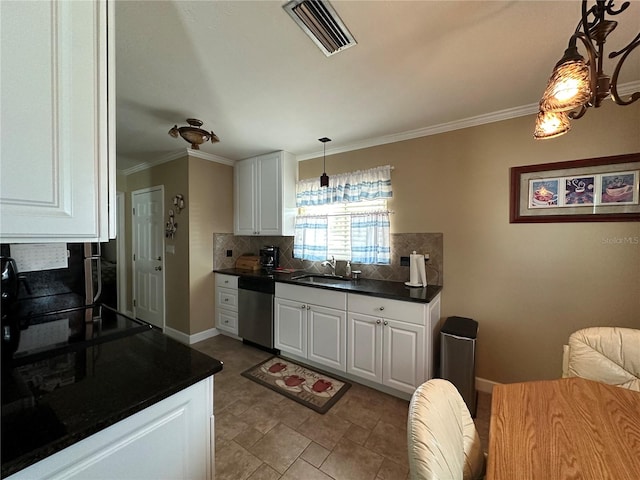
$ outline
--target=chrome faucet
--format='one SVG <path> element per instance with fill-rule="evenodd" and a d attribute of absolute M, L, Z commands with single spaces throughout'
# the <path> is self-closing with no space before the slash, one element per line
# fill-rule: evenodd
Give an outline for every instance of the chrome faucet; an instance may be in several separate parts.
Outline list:
<path fill-rule="evenodd" d="M 324 261 L 320 264 L 324 267 L 328 266 L 331 267 L 332 273 L 332 275 L 336 276 L 336 261 L 334 255 L 333 257 L 332 255 L 331 260 L 328 260 Z"/>

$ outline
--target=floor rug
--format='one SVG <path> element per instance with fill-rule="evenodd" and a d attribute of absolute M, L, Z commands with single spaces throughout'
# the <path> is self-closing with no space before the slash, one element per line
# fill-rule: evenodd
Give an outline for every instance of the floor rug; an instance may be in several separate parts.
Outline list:
<path fill-rule="evenodd" d="M 324 414 L 338 401 L 351 386 L 351 384 L 312 368 L 275 356 L 243 372 L 243 376 L 294 400 L 303 405 L 319 413 Z"/>

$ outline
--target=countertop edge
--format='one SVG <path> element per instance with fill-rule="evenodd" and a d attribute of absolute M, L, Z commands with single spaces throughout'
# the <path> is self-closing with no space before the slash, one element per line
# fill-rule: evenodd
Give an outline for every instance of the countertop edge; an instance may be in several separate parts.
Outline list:
<path fill-rule="evenodd" d="M 253 271 L 232 268 L 228 269 L 213 269 L 213 272 L 223 274 L 241 277 L 241 276 L 258 277 L 265 276 L 272 279 L 276 282 L 308 287 L 369 296 L 416 303 L 428 304 L 436 298 L 443 288 L 441 285 L 428 285 L 423 297 L 411 296 L 412 293 L 423 293 L 425 287 L 415 288 L 405 286 L 403 282 L 399 282 L 386 280 L 368 279 L 361 279 L 346 283 L 344 287 L 333 285 L 313 284 L 302 281 L 292 280 L 290 275 L 301 274 L 302 271 L 294 273 L 277 273 L 274 275 L 268 275 L 259 271 Z M 378 287 L 373 290 L 372 286 Z M 403 294 L 398 294 L 399 290 Z"/>

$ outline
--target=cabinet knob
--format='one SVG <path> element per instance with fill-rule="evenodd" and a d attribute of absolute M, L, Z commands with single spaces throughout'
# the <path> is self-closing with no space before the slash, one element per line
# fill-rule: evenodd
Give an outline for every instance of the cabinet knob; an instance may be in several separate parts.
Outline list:
<path fill-rule="evenodd" d="M 228 300 L 230 299 L 226 298 L 225 297 L 224 302 L 228 302 Z"/>
<path fill-rule="evenodd" d="M 378 324 L 378 326 L 381 322 L 381 321 L 379 318 L 377 321 L 376 319 L 376 324 Z"/>
<path fill-rule="evenodd" d="M 389 324 L 387 323 L 389 322 L 385 321 L 382 323 L 386 326 Z"/>
<path fill-rule="evenodd" d="M 310 306 L 307 305 L 306 309 L 309 310 L 310 310 Z"/>
<path fill-rule="evenodd" d="M 302 304 L 300 308 L 303 309 L 307 308 L 306 305 L 303 304 L 303 306 Z"/>
<path fill-rule="evenodd" d="M 384 310 L 384 306 L 382 306 L 378 308 L 380 309 L 378 310 L 383 311 Z"/>
<path fill-rule="evenodd" d="M 227 280 L 225 280 L 224 283 L 227 284 L 230 282 Z"/>
<path fill-rule="evenodd" d="M 230 322 L 228 320 L 224 320 L 223 324 L 224 323 L 227 324 Z"/>
<path fill-rule="evenodd" d="M 162 267 L 160 266 L 156 267 L 155 266 L 154 270 L 159 271 L 163 270 L 162 269 Z"/>

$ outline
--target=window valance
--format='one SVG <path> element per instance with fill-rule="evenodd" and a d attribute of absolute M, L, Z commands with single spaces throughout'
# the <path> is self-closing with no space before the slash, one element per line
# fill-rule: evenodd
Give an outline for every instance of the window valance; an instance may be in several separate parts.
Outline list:
<path fill-rule="evenodd" d="M 317 178 L 299 181 L 296 186 L 296 205 L 299 207 L 313 205 L 324 205 L 334 203 L 348 203 L 392 197 L 391 178 L 391 166 L 387 165 L 370 169 L 341 174 L 331 175 L 328 187 L 321 187 Z"/>

